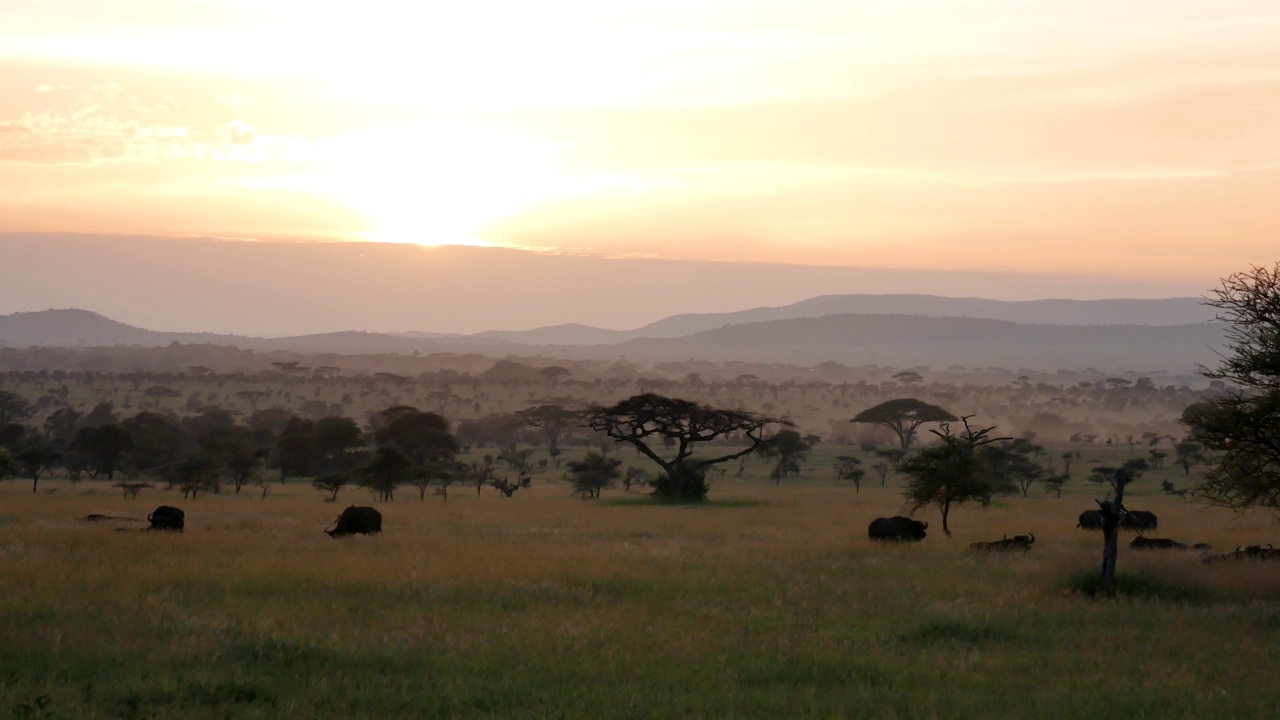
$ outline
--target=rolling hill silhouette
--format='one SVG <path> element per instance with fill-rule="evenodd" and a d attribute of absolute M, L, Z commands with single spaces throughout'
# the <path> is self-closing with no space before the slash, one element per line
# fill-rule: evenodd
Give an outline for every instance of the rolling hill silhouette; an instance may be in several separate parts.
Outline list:
<path fill-rule="evenodd" d="M 1156 324 L 1202 307 L 1193 299 L 1013 303 L 918 296 L 832 296 L 782 308 L 766 308 L 727 314 L 677 316 L 631 332 L 667 332 L 717 322 L 723 317 L 746 318 L 847 306 L 881 306 L 942 312 L 952 309 L 1036 318 L 1056 318 L 1077 310 L 1076 320 L 1107 317 L 1147 319 L 1151 324 L 1032 323 L 990 318 L 933 316 L 922 314 L 865 314 L 845 313 L 730 323 L 676 337 L 636 337 L 603 344 L 600 329 L 569 325 L 522 333 L 480 333 L 475 335 L 385 334 L 354 331 L 278 338 L 154 331 L 130 326 L 85 310 L 51 310 L 0 316 L 0 347 L 166 346 L 173 343 L 223 345 L 258 351 L 287 350 L 296 352 L 350 354 L 455 352 L 496 355 L 520 352 L 572 359 L 604 359 L 624 356 L 631 360 L 668 361 L 693 358 L 811 365 L 829 360 L 852 365 L 868 364 L 1061 369 L 1139 370 L 1185 372 L 1215 361 L 1214 350 L 1223 346 L 1223 323 Z M 542 339 L 550 342 L 517 341 L 520 337 Z"/>

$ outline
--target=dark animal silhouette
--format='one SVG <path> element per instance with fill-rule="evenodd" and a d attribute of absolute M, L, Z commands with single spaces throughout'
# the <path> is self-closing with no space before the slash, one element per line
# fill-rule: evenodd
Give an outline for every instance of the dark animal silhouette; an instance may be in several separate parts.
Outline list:
<path fill-rule="evenodd" d="M 983 541 L 971 543 L 970 547 L 975 550 L 984 551 L 1017 551 L 1026 552 L 1030 550 L 1035 541 L 1034 534 L 1030 533 L 1024 535 L 1017 535 L 1012 538 L 1005 536 L 1000 540 L 994 541 Z"/>
<path fill-rule="evenodd" d="M 354 534 L 379 534 L 382 529 L 382 517 L 380 512 L 373 508 L 365 506 L 359 507 L 353 505 L 344 510 L 336 521 L 336 527 L 332 530 L 324 530 L 333 538 L 343 537 Z"/>
<path fill-rule="evenodd" d="M 1238 547 L 1234 552 L 1207 556 L 1202 559 L 1205 563 L 1222 560 L 1254 560 L 1259 561 L 1280 560 L 1280 550 L 1275 549 L 1269 542 L 1266 546 L 1258 545 L 1252 545 L 1244 547 Z"/>
<path fill-rule="evenodd" d="M 1148 511 L 1134 510 L 1132 511 L 1127 511 L 1122 519 L 1120 527 L 1124 529 L 1142 532 L 1158 529 L 1158 517 L 1153 513 Z"/>
<path fill-rule="evenodd" d="M 926 537 L 927 522 L 914 520 L 910 518 L 901 516 L 896 516 L 892 518 L 878 518 L 870 523 L 868 529 L 869 539 L 883 541 L 910 542 L 919 541 Z"/>
<path fill-rule="evenodd" d="M 1122 518 L 1120 524 L 1121 529 L 1143 532 L 1158 529 L 1158 518 L 1153 512 L 1136 510 L 1126 512 Z M 1087 530 L 1103 530 L 1103 522 L 1101 510 L 1088 510 L 1081 513 L 1076 527 Z"/>
<path fill-rule="evenodd" d="M 1075 527 L 1087 530 L 1102 530 L 1102 515 L 1100 510 L 1086 510 L 1080 514 L 1077 526 Z"/>
<path fill-rule="evenodd" d="M 1189 549 L 1187 545 L 1167 538 L 1150 538 L 1140 535 L 1130 543 L 1130 547 L 1135 550 L 1185 550 Z"/>
<path fill-rule="evenodd" d="M 149 530 L 158 530 L 183 532 L 185 514 L 181 509 L 170 506 L 158 506 L 147 518 L 150 525 Z"/>
<path fill-rule="evenodd" d="M 136 518 L 120 516 L 114 516 L 97 513 L 93 513 L 81 518 L 81 521 L 86 522 L 98 522 L 114 520 L 120 521 L 142 522 Z"/>

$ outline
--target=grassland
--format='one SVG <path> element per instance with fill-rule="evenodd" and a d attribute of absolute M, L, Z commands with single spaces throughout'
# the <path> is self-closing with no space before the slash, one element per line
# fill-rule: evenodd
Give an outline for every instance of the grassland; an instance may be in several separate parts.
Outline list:
<path fill-rule="evenodd" d="M 446 502 L 409 493 L 380 507 L 385 516 L 383 536 L 333 541 L 320 532 L 337 510 L 302 483 L 279 486 L 270 497 L 214 495 L 190 503 L 157 488 L 132 502 L 97 484 L 52 482 L 38 495 L 17 480 L 0 485 L 0 716 L 76 718 L 613 718 L 755 717 L 978 718 L 1280 718 L 1280 686 L 1275 682 L 1280 636 L 1280 568 L 1262 563 L 1202 564 L 1189 555 L 1144 556 L 1122 549 L 1119 567 L 1126 593 L 1104 600 L 1073 590 L 1098 564 L 1100 536 L 1073 528 L 1097 486 L 1069 486 L 1069 497 L 1006 498 L 987 510 L 963 505 L 953 516 L 953 539 L 934 528 L 925 543 L 904 547 L 871 545 L 864 534 L 869 519 L 902 510 L 899 489 L 843 486 L 827 480 L 789 480 L 774 488 L 754 466 L 744 477 L 718 479 L 710 508 L 634 504 L 577 500 L 546 474 L 512 498 L 455 487 Z M 1161 534 L 1226 548 L 1280 538 L 1272 516 L 1236 514 L 1150 493 L 1159 481 L 1143 479 L 1132 502 L 1161 514 Z M 162 501 L 187 510 L 184 535 L 116 531 L 139 523 L 78 521 L 89 513 L 141 517 Z M 1029 531 L 1037 535 L 1036 549 L 1023 557 L 978 557 L 967 549 L 969 541 Z M 368 502 L 363 492 L 346 491 L 338 504 Z"/>

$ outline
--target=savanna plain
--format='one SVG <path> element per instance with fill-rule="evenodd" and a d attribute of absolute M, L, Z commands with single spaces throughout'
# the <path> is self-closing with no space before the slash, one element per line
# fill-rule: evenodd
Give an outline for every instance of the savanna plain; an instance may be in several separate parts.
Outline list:
<path fill-rule="evenodd" d="M 51 718 L 708 717 L 1259 718 L 1280 716 L 1280 687 L 1274 682 L 1280 624 L 1280 568 L 1253 562 L 1202 563 L 1194 553 L 1141 554 L 1121 546 L 1118 595 L 1102 598 L 1088 593 L 1101 555 L 1101 534 L 1075 529 L 1076 516 L 1102 494 L 1093 483 L 1069 484 L 1061 498 L 1036 492 L 999 498 L 988 508 L 965 504 L 952 512 L 953 538 L 943 537 L 934 512 L 927 540 L 903 546 L 870 543 L 867 522 L 902 511 L 901 477 L 866 482 L 860 491 L 831 477 L 831 462 L 857 448 L 819 445 L 799 478 L 772 484 L 762 463 L 716 481 L 711 502 L 698 506 L 657 505 L 617 488 L 596 501 L 580 500 L 549 470 L 512 497 L 456 487 L 446 502 L 412 493 L 377 506 L 385 516 L 382 535 L 333 540 L 321 532 L 347 503 L 373 504 L 352 488 L 331 505 L 305 482 L 279 484 L 268 498 L 226 492 L 188 501 L 160 487 L 128 500 L 104 482 L 48 480 L 37 494 L 18 480 L 0 486 L 0 714 Z M 1129 505 L 1158 512 L 1162 534 L 1231 549 L 1276 535 L 1271 515 L 1237 513 L 1162 494 L 1157 471 L 1131 486 Z M 91 513 L 141 519 L 158 503 L 181 504 L 188 513 L 185 533 L 146 533 L 133 521 L 82 522 Z M 976 554 L 968 542 L 1034 531 L 1035 547 L 1027 554 Z M 1109 447 L 1081 460 L 1109 461 Z"/>

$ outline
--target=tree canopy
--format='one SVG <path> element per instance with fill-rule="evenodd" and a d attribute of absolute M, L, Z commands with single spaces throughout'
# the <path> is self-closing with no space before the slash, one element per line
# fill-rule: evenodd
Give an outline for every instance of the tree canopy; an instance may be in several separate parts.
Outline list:
<path fill-rule="evenodd" d="M 572 426 L 579 416 L 577 411 L 568 409 L 556 404 L 545 404 L 517 412 L 516 415 L 529 426 L 539 428 L 547 435 L 548 455 L 556 460 L 560 454 L 559 444 L 562 433 L 567 428 Z M 552 368 L 546 368 L 543 373 Z"/>
<path fill-rule="evenodd" d="M 912 509 L 917 510 L 930 505 L 936 505 L 941 514 L 944 533 L 950 537 L 949 515 L 953 505 L 978 500 L 984 507 L 989 504 L 995 488 L 995 476 L 999 469 L 1000 460 L 1006 452 L 994 444 L 1007 439 L 987 436 L 994 427 L 977 430 L 970 427 L 967 416 L 961 419 L 964 425 L 964 434 L 954 434 L 948 424 L 943 424 L 941 430 L 930 430 L 941 439 L 940 443 L 924 448 L 902 462 L 901 469 L 909 478 L 904 494 Z"/>
<path fill-rule="evenodd" d="M 770 425 L 792 426 L 792 422 L 742 410 L 714 408 L 696 402 L 649 393 L 629 397 L 611 406 L 596 405 L 589 408 L 583 414 L 584 425 L 617 441 L 630 444 L 660 467 L 665 475 L 655 482 L 655 494 L 666 499 L 681 501 L 704 499 L 708 489 L 705 480 L 705 472 L 710 466 L 743 457 L 760 448 L 767 440 L 764 434 Z M 696 446 L 732 436 L 747 442 L 746 448 L 727 449 L 708 457 L 695 457 Z"/>
<path fill-rule="evenodd" d="M 6 391 L 0 391 L 0 425 L 11 423 L 17 423 L 32 417 L 37 409 L 27 400 L 23 397 L 14 393 Z"/>
<path fill-rule="evenodd" d="M 887 428 L 897 436 L 902 450 L 908 450 L 920 426 L 925 423 L 936 422 L 955 422 L 958 418 L 943 408 L 912 398 L 899 398 L 882 403 L 861 412 L 850 421 L 854 423 L 866 423 Z"/>
<path fill-rule="evenodd" d="M 1280 261 L 1271 268 L 1257 267 L 1227 277 L 1206 304 L 1219 310 L 1218 319 L 1229 324 L 1226 334 L 1228 345 L 1217 369 L 1200 368 L 1206 377 L 1231 383 L 1220 396 L 1187 408 L 1181 420 L 1191 428 L 1191 438 L 1212 454 L 1200 496 L 1232 508 L 1262 507 L 1280 511 Z"/>

